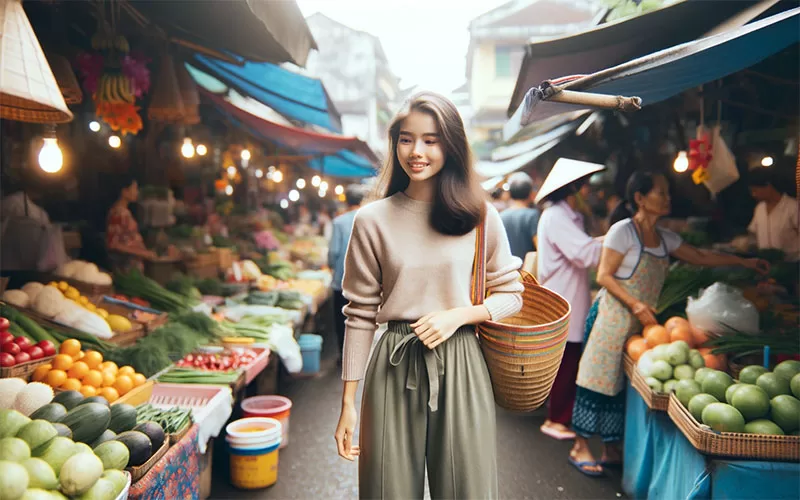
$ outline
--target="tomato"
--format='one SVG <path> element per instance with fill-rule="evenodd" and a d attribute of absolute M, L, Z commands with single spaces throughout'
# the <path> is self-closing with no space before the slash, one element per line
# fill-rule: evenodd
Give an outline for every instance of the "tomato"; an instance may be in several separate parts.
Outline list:
<path fill-rule="evenodd" d="M 20 347 L 16 343 L 10 342 L 9 343 L 3 344 L 0 348 L 1 351 L 12 355 L 16 355 L 20 353 L 21 351 Z"/>
<path fill-rule="evenodd" d="M 10 332 L 4 331 L 0 333 L 0 345 L 5 344 L 11 342 L 13 342 L 14 336 Z"/>
<path fill-rule="evenodd" d="M 27 338 L 23 336 L 19 336 L 15 338 L 14 339 L 14 343 L 18 345 L 22 351 L 26 350 L 30 347 L 32 346 L 31 341 Z"/>
<path fill-rule="evenodd" d="M 56 354 L 56 350 L 54 344 L 50 341 L 44 340 L 37 343 L 36 346 L 40 348 L 43 352 L 44 356 L 52 356 Z"/>
<path fill-rule="evenodd" d="M 10 367 L 15 365 L 16 363 L 14 356 L 3 351 L 0 355 L 0 367 Z"/>
<path fill-rule="evenodd" d="M 7 331 L 10 325 L 10 323 L 8 319 L 3 317 L 0 317 L 0 331 L 4 331 L 3 332 Z"/>
<path fill-rule="evenodd" d="M 36 360 L 40 359 L 44 357 L 44 354 L 43 349 L 37 346 L 32 346 L 27 352 L 27 353 L 31 358 L 32 360 Z"/>
<path fill-rule="evenodd" d="M 28 353 L 24 352 L 19 353 L 15 355 L 15 360 L 17 364 L 25 363 L 26 362 L 31 361 L 31 357 Z"/>

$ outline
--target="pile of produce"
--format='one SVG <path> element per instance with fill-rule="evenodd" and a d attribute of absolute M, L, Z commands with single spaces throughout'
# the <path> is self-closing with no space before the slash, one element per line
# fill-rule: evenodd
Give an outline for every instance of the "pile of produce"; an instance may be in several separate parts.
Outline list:
<path fill-rule="evenodd" d="M 272 277 L 279 281 L 287 281 L 295 276 L 294 267 L 291 262 L 289 262 L 272 256 L 267 259 L 260 259 L 257 263 L 264 275 L 267 275 Z"/>
<path fill-rule="evenodd" d="M 647 359 L 653 361 L 657 359 L 666 359 L 665 351 L 669 347 L 672 352 L 678 348 L 667 345 L 681 340 L 678 346 L 687 351 L 687 356 L 691 354 L 696 359 L 698 355 L 702 358 L 703 366 L 718 369 L 725 369 L 727 365 L 727 357 L 723 354 L 715 354 L 707 345 L 709 338 L 706 332 L 694 327 L 686 320 L 680 317 L 672 317 L 663 325 L 652 325 L 645 327 L 641 335 L 633 335 L 626 341 L 626 351 L 635 363 L 639 361 L 648 353 Z M 679 356 L 673 359 L 681 359 Z M 695 364 L 700 364 L 697 360 Z"/>
<path fill-rule="evenodd" d="M 176 312 L 184 312 L 191 309 L 191 307 L 197 304 L 196 300 L 191 299 L 170 291 L 166 289 L 153 280 L 144 276 L 138 269 L 133 269 L 127 273 L 119 273 L 114 276 L 115 288 L 122 293 L 133 296 L 142 298 L 148 301 L 155 309 L 171 313 Z"/>
<path fill-rule="evenodd" d="M 162 383 L 192 384 L 211 385 L 231 385 L 236 383 L 241 375 L 240 370 L 220 371 L 216 372 L 187 368 L 175 367 L 160 375 L 157 380 Z"/>
<path fill-rule="evenodd" d="M 59 277 L 71 279 L 86 283 L 95 285 L 108 286 L 112 285 L 112 278 L 110 274 L 101 272 L 95 264 L 88 262 L 78 260 L 74 260 L 64 264 L 57 268 L 54 274 Z"/>
<path fill-rule="evenodd" d="M 240 283 L 258 281 L 262 275 L 260 268 L 251 260 L 232 262 L 231 268 L 226 271 L 225 277 L 225 281 L 231 283 Z"/>
<path fill-rule="evenodd" d="M 250 349 L 229 349 L 219 353 L 194 353 L 186 356 L 175 364 L 177 367 L 186 368 L 191 368 L 204 371 L 228 371 L 246 367 L 253 363 L 257 356 L 256 352 Z"/>
<path fill-rule="evenodd" d="M 243 302 L 250 305 L 261 305 L 277 307 L 284 309 L 295 310 L 299 310 L 306 306 L 304 298 L 304 294 L 299 291 L 284 289 L 282 290 L 275 290 L 267 292 L 261 291 L 251 291 L 243 300 Z"/>
<path fill-rule="evenodd" d="M 738 382 L 733 380 L 726 372 L 704 368 L 697 370 L 693 379 L 682 380 L 675 389 L 676 395 L 696 420 L 719 432 L 732 432 L 780 435 L 800 435 L 800 369 L 800 361 L 790 360 L 778 364 L 772 372 L 759 365 L 746 366 L 740 373 Z"/>
<path fill-rule="evenodd" d="M 55 340 L 46 340 L 51 337 L 45 332 L 40 335 L 32 335 L 19 325 L 4 317 L 0 317 L 0 367 L 5 368 L 55 355 Z M 45 339 L 35 342 L 37 338 Z"/>
<path fill-rule="evenodd" d="M 13 409 L 25 416 L 29 416 L 52 401 L 54 396 L 53 391 L 49 386 L 36 382 L 28 383 L 19 378 L 4 378 L 0 380 L 0 410 Z"/>
<path fill-rule="evenodd" d="M 167 434 L 176 434 L 183 430 L 186 426 L 190 425 L 192 420 L 192 414 L 191 409 L 175 407 L 164 409 L 148 404 L 143 404 L 136 407 L 137 417 L 137 422 L 141 423 L 150 421 L 158 423 Z"/>
<path fill-rule="evenodd" d="M 55 389 L 70 391 L 76 391 L 86 397 L 99 395 L 109 402 L 113 402 L 146 382 L 146 377 L 130 366 L 119 367 L 112 361 L 104 361 L 103 355 L 99 352 L 94 350 L 83 351 L 80 341 L 74 339 L 70 339 L 63 342 L 60 347 L 59 352 L 51 362 L 37 367 L 31 376 L 31 380 L 44 383 Z"/>

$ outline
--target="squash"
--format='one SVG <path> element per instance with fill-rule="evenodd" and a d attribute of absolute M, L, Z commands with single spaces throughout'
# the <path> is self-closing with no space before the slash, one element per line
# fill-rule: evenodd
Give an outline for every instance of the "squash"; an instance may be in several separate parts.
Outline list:
<path fill-rule="evenodd" d="M 66 407 L 58 403 L 48 403 L 32 413 L 30 416 L 31 419 L 41 419 L 53 423 L 59 422 L 67 413 Z"/>
<path fill-rule="evenodd" d="M 109 429 L 117 433 L 119 433 L 132 430 L 137 425 L 137 411 L 133 406 L 123 403 L 119 403 L 111 406 L 111 417 L 109 425 Z"/>
<path fill-rule="evenodd" d="M 64 406 L 68 411 L 79 405 L 84 399 L 84 397 L 80 392 L 72 390 L 61 392 L 56 394 L 51 403 L 58 403 Z"/>
<path fill-rule="evenodd" d="M 77 442 L 92 443 L 106 431 L 110 421 L 111 413 L 109 407 L 99 403 L 89 403 L 80 405 L 69 411 L 61 421 L 71 429 L 73 434 L 73 440 Z"/>
<path fill-rule="evenodd" d="M 117 435 L 116 440 L 123 443 L 128 449 L 130 457 L 128 463 L 128 467 L 135 466 L 140 466 L 146 462 L 152 455 L 157 450 L 153 450 L 151 441 L 146 434 L 138 431 L 128 431 Z"/>

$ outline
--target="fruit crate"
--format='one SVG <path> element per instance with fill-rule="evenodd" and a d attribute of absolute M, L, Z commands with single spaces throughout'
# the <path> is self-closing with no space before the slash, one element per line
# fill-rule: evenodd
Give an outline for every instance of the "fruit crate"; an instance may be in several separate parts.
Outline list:
<path fill-rule="evenodd" d="M 669 398 L 667 414 L 691 444 L 702 454 L 723 457 L 745 459 L 773 461 L 800 461 L 800 436 L 788 436 L 719 432 L 713 430 L 709 427 L 697 421 L 688 410 L 680 402 L 673 393 Z"/>
<path fill-rule="evenodd" d="M 30 376 L 35 370 L 39 366 L 49 363 L 55 358 L 55 355 L 51 356 L 47 356 L 37 360 L 33 360 L 13 366 L 0 368 L 0 378 L 20 378 L 27 381 Z"/>
<path fill-rule="evenodd" d="M 119 404 L 123 403 L 135 406 L 148 401 L 153 392 L 155 384 L 153 380 L 149 380 L 140 386 L 132 389 L 127 393 L 116 400 L 111 404 Z"/>
<path fill-rule="evenodd" d="M 632 375 L 636 365 L 632 358 L 625 352 L 623 355 L 623 370 L 626 375 L 630 379 L 632 379 Z"/>
<path fill-rule="evenodd" d="M 202 427 L 205 420 L 212 416 L 221 420 L 220 426 L 224 425 L 232 410 L 232 397 L 231 390 L 226 386 L 177 384 L 157 383 L 154 387 L 148 403 L 158 408 L 167 409 L 178 407 L 192 410 L 192 420 L 197 424 Z"/>
<path fill-rule="evenodd" d="M 58 282 L 65 282 L 76 289 L 82 294 L 90 298 L 93 297 L 111 293 L 113 289 L 113 285 L 100 285 L 89 283 L 75 279 L 62 277 L 51 273 L 43 273 L 40 277 L 39 281 L 46 285 L 48 283 L 53 281 Z"/>
<path fill-rule="evenodd" d="M 670 394 L 654 392 L 647 383 L 643 375 L 633 366 L 631 366 L 630 371 L 631 371 L 630 378 L 631 384 L 635 390 L 639 393 L 650 410 L 666 412 L 668 410 Z"/>
<path fill-rule="evenodd" d="M 170 446 L 169 440 L 165 439 L 162 445 L 145 463 L 140 466 L 129 467 L 127 470 L 132 475 L 132 483 L 135 483 L 144 477 L 152 468 L 157 463 L 162 459 L 167 452 Z"/>

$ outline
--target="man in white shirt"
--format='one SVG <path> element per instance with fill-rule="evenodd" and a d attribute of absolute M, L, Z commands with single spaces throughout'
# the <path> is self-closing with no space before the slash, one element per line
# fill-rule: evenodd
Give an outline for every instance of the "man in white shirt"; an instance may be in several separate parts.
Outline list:
<path fill-rule="evenodd" d="M 748 182 L 751 194 L 758 203 L 754 211 L 754 215 L 747 231 L 754 236 L 758 249 L 778 249 L 784 251 L 787 260 L 796 261 L 800 258 L 800 233 L 798 229 L 798 205 L 796 199 L 782 193 L 775 187 L 771 171 L 765 168 L 750 172 Z"/>

